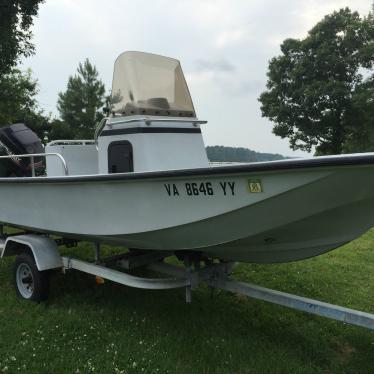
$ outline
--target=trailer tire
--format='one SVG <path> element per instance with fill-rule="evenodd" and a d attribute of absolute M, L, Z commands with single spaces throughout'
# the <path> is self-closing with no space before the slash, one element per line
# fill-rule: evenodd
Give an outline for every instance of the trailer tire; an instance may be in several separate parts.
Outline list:
<path fill-rule="evenodd" d="M 14 285 L 19 296 L 25 299 L 37 302 L 43 301 L 47 299 L 49 291 L 49 271 L 38 271 L 34 258 L 31 254 L 25 252 L 18 255 L 15 260 L 14 267 Z"/>

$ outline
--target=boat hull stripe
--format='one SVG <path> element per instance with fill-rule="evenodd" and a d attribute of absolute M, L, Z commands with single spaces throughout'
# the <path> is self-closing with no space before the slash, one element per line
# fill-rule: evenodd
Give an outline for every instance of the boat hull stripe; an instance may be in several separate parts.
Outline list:
<path fill-rule="evenodd" d="M 201 128 L 185 128 L 177 127 L 179 128 L 159 127 L 133 127 L 135 128 L 113 129 L 109 130 L 105 130 L 101 132 L 100 136 L 107 136 L 120 135 L 129 134 L 150 133 L 201 133 Z"/>

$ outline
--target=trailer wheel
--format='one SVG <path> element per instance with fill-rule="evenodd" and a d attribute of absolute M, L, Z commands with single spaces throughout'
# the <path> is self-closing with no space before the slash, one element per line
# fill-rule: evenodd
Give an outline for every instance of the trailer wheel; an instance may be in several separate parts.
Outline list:
<path fill-rule="evenodd" d="M 16 257 L 14 267 L 14 282 L 17 293 L 23 298 L 37 302 L 39 302 L 47 299 L 49 288 L 49 273 L 46 271 L 39 272 L 37 268 L 33 256 L 27 253 L 22 253 Z"/>

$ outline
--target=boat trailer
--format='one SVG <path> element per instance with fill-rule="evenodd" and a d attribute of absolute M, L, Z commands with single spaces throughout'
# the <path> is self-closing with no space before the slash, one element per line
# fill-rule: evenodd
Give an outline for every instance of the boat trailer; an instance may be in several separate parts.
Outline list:
<path fill-rule="evenodd" d="M 47 275 L 53 270 L 62 270 L 64 273 L 72 269 L 96 276 L 97 281 L 109 280 L 126 286 L 144 289 L 157 290 L 179 288 L 185 288 L 186 303 L 191 302 L 193 289 L 204 283 L 212 289 L 220 289 L 297 310 L 369 329 L 374 331 L 374 314 L 351 309 L 247 283 L 235 281 L 230 276 L 236 263 L 210 259 L 197 252 L 150 251 L 131 250 L 114 256 L 102 257 L 100 244 L 95 243 L 95 262 L 90 262 L 60 255 L 58 245 L 72 246 L 75 242 L 70 239 L 53 239 L 45 235 L 25 233 L 21 235 L 17 234 L 4 236 L 0 246 L 1 257 L 16 255 L 14 271 L 14 281 L 17 292 L 23 298 L 37 301 L 41 301 L 47 297 L 48 283 Z M 145 278 L 132 275 L 127 272 L 137 268 L 145 268 L 169 278 Z M 165 262 L 166 259 L 175 255 L 184 264 L 180 266 Z"/>

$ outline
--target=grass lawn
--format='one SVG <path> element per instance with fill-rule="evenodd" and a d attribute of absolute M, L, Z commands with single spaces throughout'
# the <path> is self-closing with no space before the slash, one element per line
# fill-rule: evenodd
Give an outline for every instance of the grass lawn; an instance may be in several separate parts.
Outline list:
<path fill-rule="evenodd" d="M 52 279 L 50 300 L 43 304 L 36 304 L 19 299 L 16 295 L 12 282 L 13 257 L 0 260 L 0 373 L 87 373 L 91 372 L 110 373 L 374 373 L 374 332 L 262 302 L 224 292 L 215 291 L 213 296 L 208 288 L 202 287 L 194 291 L 191 305 L 184 302 L 184 290 L 154 291 L 132 289 L 109 282 L 97 286 L 92 276 L 72 271 L 66 275 L 58 274 Z M 374 229 L 361 238 L 331 253 L 301 262 L 278 265 L 241 265 L 236 268 L 233 278 L 292 293 L 374 313 Z M 91 245 L 83 243 L 78 248 L 68 250 L 83 258 L 92 255 Z"/>

